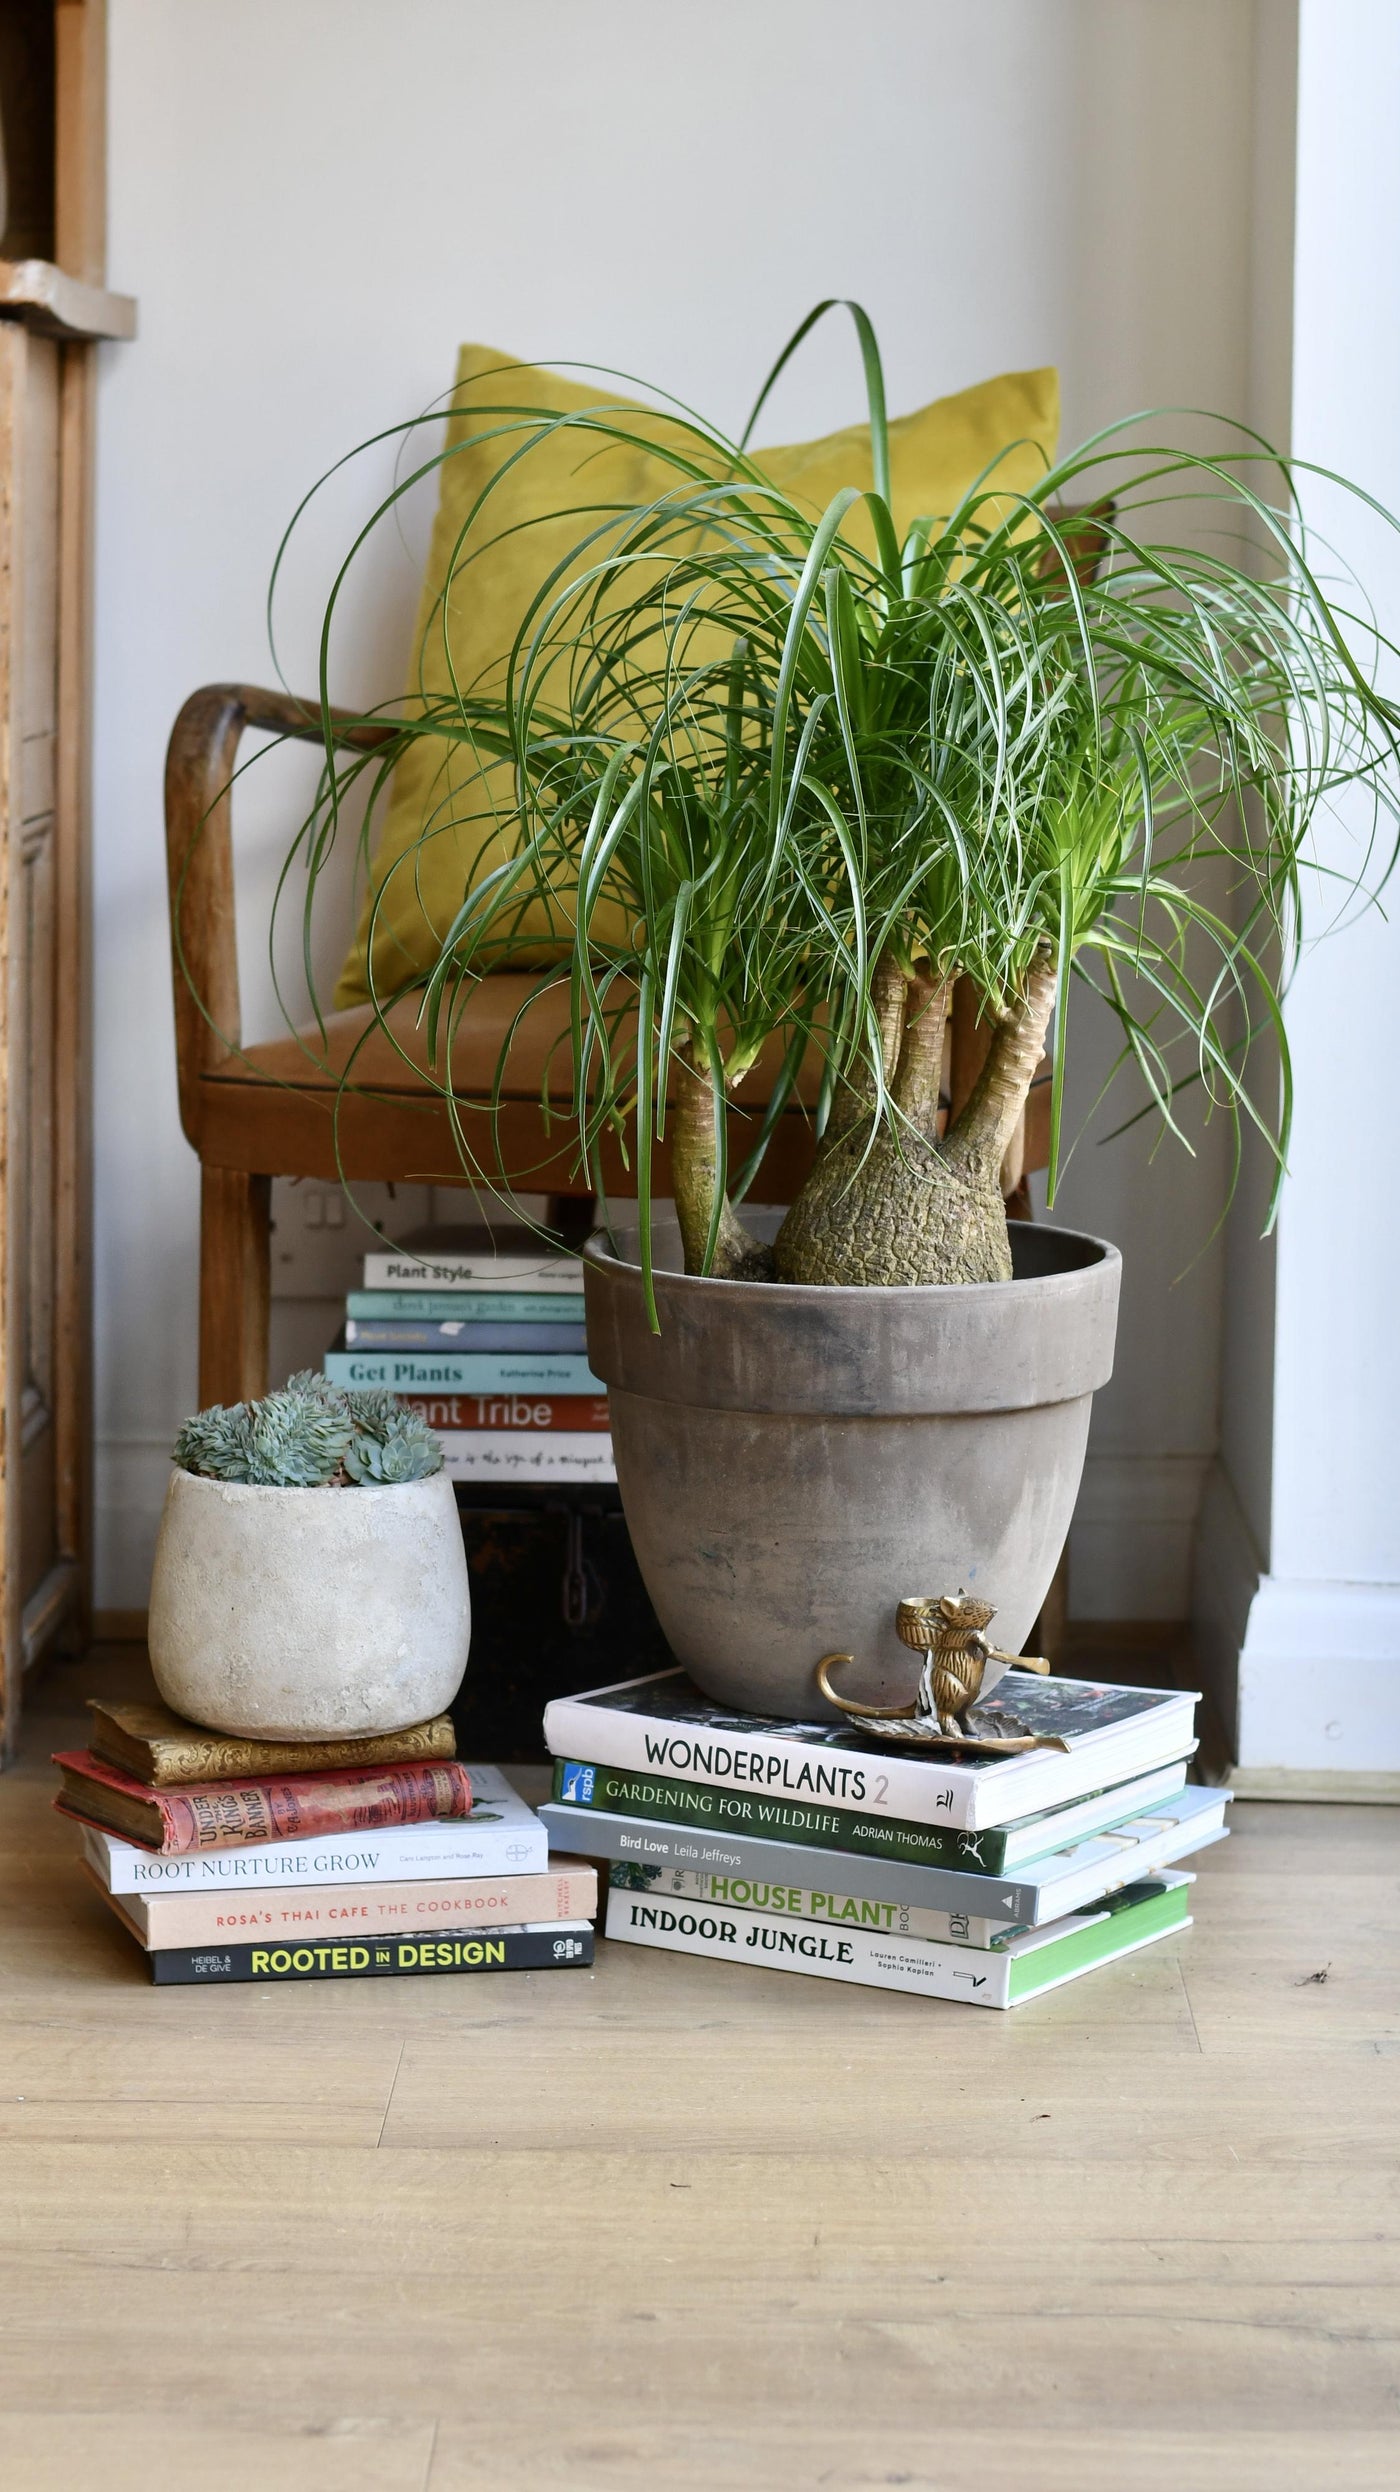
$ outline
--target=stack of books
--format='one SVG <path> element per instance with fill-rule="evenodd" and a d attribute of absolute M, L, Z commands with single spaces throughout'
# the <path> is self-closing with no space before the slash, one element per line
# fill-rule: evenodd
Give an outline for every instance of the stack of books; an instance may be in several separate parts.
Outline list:
<path fill-rule="evenodd" d="M 413 1254 L 398 1250 L 366 1255 L 362 1288 L 347 1296 L 345 1329 L 323 1359 L 325 1376 L 341 1386 L 384 1386 L 421 1412 L 441 1441 L 447 1470 L 454 1479 L 554 1483 L 615 1482 L 605 1386 L 590 1371 L 586 1354 L 583 1293 L 578 1260 L 562 1251 Z"/>
<path fill-rule="evenodd" d="M 162 1706 L 92 1701 L 91 1747 L 55 1756 L 63 1781 L 55 1806 L 82 1827 L 82 1866 L 122 1926 L 144 1950 L 154 1982 L 182 1984 L 579 1967 L 592 1963 L 597 1873 L 580 1859 L 551 1857 L 546 1830 L 496 1767 L 458 1764 L 449 1716 L 376 1739 L 308 1744 L 234 1739 L 199 1729 Z"/>
<path fill-rule="evenodd" d="M 556 1761 L 552 1801 L 541 1810 L 552 1840 L 610 1864 L 606 1937 L 627 1943 L 1007 2009 L 1188 1926 L 1191 1876 L 1170 1866 L 1225 1835 L 1225 1793 L 1186 1786 L 1196 1696 L 1018 1674 L 1001 1682 L 982 1711 L 1002 1703 L 1054 1746 L 990 1757 L 888 1744 L 839 1721 L 780 1723 L 712 1706 L 679 1669 L 549 1704 L 545 1739 Z"/>

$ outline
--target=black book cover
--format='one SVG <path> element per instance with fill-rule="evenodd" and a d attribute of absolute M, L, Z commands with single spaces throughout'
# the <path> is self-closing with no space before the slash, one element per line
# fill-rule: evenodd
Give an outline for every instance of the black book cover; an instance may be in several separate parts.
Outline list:
<path fill-rule="evenodd" d="M 594 1961 L 594 1930 L 586 1923 L 361 1938 L 353 1941 L 309 1941 L 301 1945 L 245 1943 L 222 1947 L 158 1949 L 148 1955 L 153 1979 L 156 1984 L 195 1984 L 370 1977 L 420 1973 L 464 1973 L 585 1967 Z"/>

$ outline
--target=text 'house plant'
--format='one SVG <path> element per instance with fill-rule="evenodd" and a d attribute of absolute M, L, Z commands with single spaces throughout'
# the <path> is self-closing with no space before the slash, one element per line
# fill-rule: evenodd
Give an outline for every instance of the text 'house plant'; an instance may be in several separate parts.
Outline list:
<path fill-rule="evenodd" d="M 441 1712 L 458 1690 L 469 1653 L 470 1613 L 466 1561 L 453 1492 L 437 1442 L 418 1415 L 382 1392 L 343 1393 L 309 1371 L 259 1402 L 209 1409 L 187 1420 L 179 1433 L 153 1570 L 149 1628 L 151 1662 L 161 1695 L 176 1711 L 205 1727 L 252 1737 L 317 1740 L 399 1730 Z"/>
<path fill-rule="evenodd" d="M 895 526 L 881 363 L 868 320 L 852 306 L 866 368 L 871 475 L 814 512 L 775 485 L 748 451 L 672 405 L 547 409 L 512 399 L 509 366 L 471 414 L 500 456 L 461 531 L 434 624 L 449 652 L 452 594 L 469 595 L 500 479 L 564 430 L 577 442 L 574 550 L 546 567 L 501 677 L 406 702 L 372 761 L 333 753 L 299 844 L 311 906 L 352 783 L 369 771 L 378 788 L 419 736 L 462 758 L 421 838 L 507 835 L 507 860 L 465 891 L 421 995 L 439 1086 L 451 1096 L 450 1031 L 484 975 L 538 949 L 525 915 L 551 909 L 570 998 L 579 1155 L 592 1169 L 604 1135 L 633 1137 L 637 1233 L 596 1242 L 587 1259 L 590 1357 L 610 1386 L 619 1484 L 647 1584 L 678 1655 L 713 1695 L 777 1710 L 813 1709 L 815 1659 L 836 1645 L 861 1657 L 866 1697 L 908 1694 L 909 1665 L 892 1632 L 896 1598 L 977 1584 L 1013 1648 L 1027 1633 L 1063 1542 L 1080 1473 L 1091 1391 L 1109 1374 L 1118 1280 L 1113 1249 L 1042 1226 L 1009 1234 L 999 1179 L 1054 1016 L 1049 1199 L 1054 1200 L 1071 995 L 1092 988 L 1120 1026 L 1123 1062 L 1173 1133 L 1189 1085 L 1285 1165 L 1291 1079 L 1278 999 L 1298 949 L 1311 828 L 1340 795 L 1363 794 L 1372 826 L 1345 879 L 1360 885 L 1389 869 L 1397 800 L 1396 712 L 1373 686 L 1381 636 L 1318 578 L 1298 516 L 1295 470 L 1234 427 L 1212 454 L 1151 445 L 1143 420 L 1102 433 L 1019 492 L 989 470 L 954 509 Z M 772 1236 L 743 1217 L 772 1125 L 813 1063 L 820 1069 L 813 1172 Z M 943 1131 L 939 1077 L 952 981 L 970 980 L 990 1044 L 970 1097 Z M 667 487 L 643 508 L 607 500 L 606 451 L 640 441 L 665 464 Z M 735 1160 L 726 1103 L 764 1048 L 783 1056 L 768 1113 Z M 654 1151 L 667 1141 L 681 1254 L 668 1258 L 652 1217 Z M 490 1182 L 490 1142 L 461 1118 L 464 1173 Z"/>

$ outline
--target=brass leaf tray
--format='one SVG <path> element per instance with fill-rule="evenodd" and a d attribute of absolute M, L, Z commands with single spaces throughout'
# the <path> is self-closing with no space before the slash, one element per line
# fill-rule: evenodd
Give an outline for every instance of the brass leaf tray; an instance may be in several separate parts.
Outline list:
<path fill-rule="evenodd" d="M 930 1751 L 994 1757 L 1016 1755 L 1041 1747 L 1069 1754 L 1069 1743 L 1061 1737 L 1037 1735 L 1028 1731 L 1010 1736 L 991 1736 L 972 1728 L 953 1737 L 943 1732 L 933 1717 L 925 1716 L 901 1721 L 866 1717 L 861 1724 L 862 1733 L 889 1743 Z"/>

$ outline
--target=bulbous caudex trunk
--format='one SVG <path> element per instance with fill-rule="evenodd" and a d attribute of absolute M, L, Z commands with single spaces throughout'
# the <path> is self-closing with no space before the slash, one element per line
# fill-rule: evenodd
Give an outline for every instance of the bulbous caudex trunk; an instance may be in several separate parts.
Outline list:
<path fill-rule="evenodd" d="M 885 1079 L 896 1112 L 874 1125 L 874 1086 L 847 1088 L 833 1111 L 811 1175 L 791 1207 L 770 1253 L 750 1238 L 726 1202 L 711 1270 L 717 1278 L 764 1278 L 809 1285 L 901 1286 L 1008 1280 L 1013 1268 L 1000 1180 L 1002 1164 L 1042 1052 L 1057 983 L 1049 949 L 1036 956 L 1021 994 L 1011 1000 L 997 1022 L 982 1071 L 960 1115 L 941 1142 L 936 1132 L 949 983 L 923 970 L 908 976 L 888 957 L 877 966 L 873 1000 L 883 1046 Z M 717 1184 L 714 1093 L 708 1069 L 693 1051 L 683 1063 L 672 1113 L 674 1185 L 688 1271 L 701 1271 Z"/>

